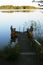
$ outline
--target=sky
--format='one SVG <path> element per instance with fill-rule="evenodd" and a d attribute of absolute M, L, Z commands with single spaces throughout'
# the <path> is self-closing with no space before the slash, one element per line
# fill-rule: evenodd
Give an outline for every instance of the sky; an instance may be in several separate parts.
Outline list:
<path fill-rule="evenodd" d="M 32 3 L 32 0 L 0 0 L 0 5 L 2 5 L 37 5 L 33 3 L 33 4 Z"/>

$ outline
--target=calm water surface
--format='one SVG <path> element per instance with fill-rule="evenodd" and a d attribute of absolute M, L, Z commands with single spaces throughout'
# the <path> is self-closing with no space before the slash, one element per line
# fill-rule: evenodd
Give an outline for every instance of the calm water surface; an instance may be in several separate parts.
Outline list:
<path fill-rule="evenodd" d="M 24 26 L 26 31 L 26 28 L 30 26 L 32 20 L 36 21 L 38 24 L 39 26 L 39 22 L 40 20 L 41 30 L 43 33 L 43 10 L 36 10 L 32 12 L 21 12 L 7 13 L 1 13 L 0 11 L 0 48 L 1 48 L 6 45 L 7 45 L 10 40 L 10 27 L 11 25 L 16 28 L 17 31 L 19 31 L 19 27 L 20 27 L 20 31 L 23 31 L 23 28 Z"/>

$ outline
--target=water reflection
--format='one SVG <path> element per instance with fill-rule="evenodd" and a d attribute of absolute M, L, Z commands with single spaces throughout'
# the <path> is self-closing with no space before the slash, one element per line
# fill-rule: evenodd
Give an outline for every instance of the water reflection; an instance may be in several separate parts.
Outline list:
<path fill-rule="evenodd" d="M 37 9 L 8 9 L 4 10 L 6 9 L 1 9 L 0 12 L 5 13 L 9 13 L 20 12 L 32 12 Z"/>
<path fill-rule="evenodd" d="M 19 31 L 19 27 L 20 27 L 20 31 L 23 31 L 23 26 L 25 29 L 25 31 L 27 27 L 30 27 L 31 21 L 32 20 L 36 21 L 37 23 L 39 19 L 41 27 L 41 31 L 43 34 L 43 13 L 40 12 L 43 12 L 43 10 L 36 10 L 32 12 L 21 12 L 7 13 L 1 13 L 0 11 L 0 47 L 1 49 L 4 45 L 8 45 L 8 43 L 10 40 L 10 35 L 11 31 L 10 33 L 10 28 L 11 24 L 14 28 L 16 28 L 17 31 Z M 28 24 L 23 24 L 26 22 Z"/>

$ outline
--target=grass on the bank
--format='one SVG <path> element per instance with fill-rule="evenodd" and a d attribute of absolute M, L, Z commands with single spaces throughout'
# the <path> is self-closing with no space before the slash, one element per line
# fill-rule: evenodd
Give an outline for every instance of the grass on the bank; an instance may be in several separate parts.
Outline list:
<path fill-rule="evenodd" d="M 12 59 L 16 59 L 19 55 L 19 45 L 17 43 L 15 47 L 5 46 L 3 50 L 1 51 L 0 52 L 1 56 L 5 58 Z"/>

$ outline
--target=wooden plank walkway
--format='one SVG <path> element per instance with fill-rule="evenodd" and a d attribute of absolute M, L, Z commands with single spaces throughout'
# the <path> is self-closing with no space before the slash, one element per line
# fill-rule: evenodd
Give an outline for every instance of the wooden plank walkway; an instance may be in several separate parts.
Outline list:
<path fill-rule="evenodd" d="M 23 33 L 21 33 L 18 39 L 20 47 L 20 52 L 35 52 L 33 47 L 32 46 L 32 41 L 31 43 L 27 36 L 27 34 Z"/>
<path fill-rule="evenodd" d="M 18 61 L 18 65 L 42 65 L 42 61 L 40 61 L 40 60 L 37 56 L 33 47 L 32 48 L 32 43 L 28 38 L 26 33 L 20 33 L 19 35 L 18 42 L 19 40 L 20 50 L 20 55 Z"/>
<path fill-rule="evenodd" d="M 18 42 L 20 46 L 20 54 L 17 60 L 13 61 L 8 61 L 4 59 L 1 59 L 0 57 L 0 65 L 43 65 L 42 61 L 39 59 L 35 52 L 34 48 L 32 46 L 32 42 L 30 42 L 30 41 L 25 33 L 19 33 L 21 34 L 17 33 L 18 35 Z"/>

